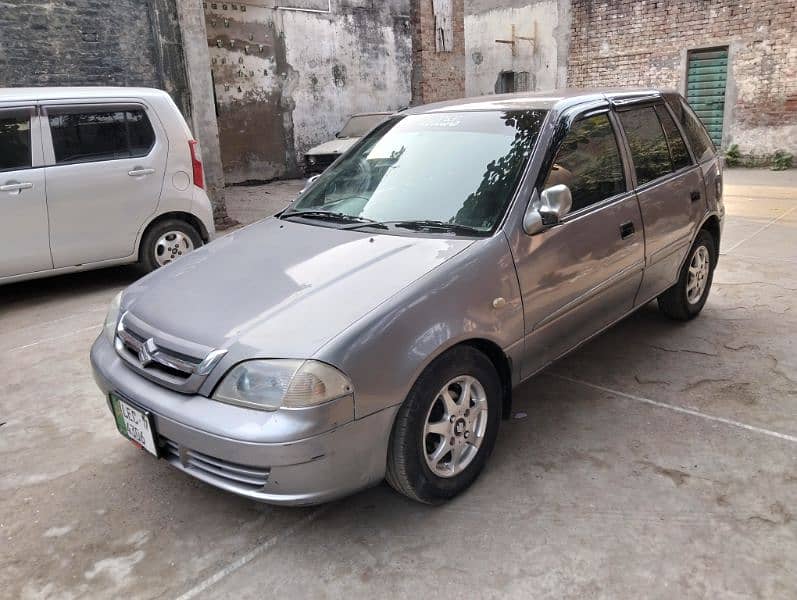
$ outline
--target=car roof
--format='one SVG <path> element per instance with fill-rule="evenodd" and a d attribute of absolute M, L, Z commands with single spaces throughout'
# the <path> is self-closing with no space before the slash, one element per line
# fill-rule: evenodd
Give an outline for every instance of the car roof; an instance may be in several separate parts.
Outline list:
<path fill-rule="evenodd" d="M 410 108 L 403 114 L 425 114 L 439 112 L 502 110 L 562 109 L 587 102 L 602 101 L 621 103 L 625 100 L 635 100 L 659 97 L 664 94 L 676 94 L 675 90 L 650 88 L 568 88 L 546 91 L 489 95 L 434 103 Z"/>
<path fill-rule="evenodd" d="M 97 86 L 95 87 L 22 87 L 0 88 L 0 102 L 30 102 L 50 100 L 75 100 L 101 98 L 137 98 L 160 97 L 167 95 L 165 91 L 153 88 L 137 87 L 107 87 Z"/>
<path fill-rule="evenodd" d="M 390 111 L 388 112 L 367 112 L 355 113 L 350 116 L 350 118 L 356 117 L 369 116 L 389 116 L 395 113 Z"/>

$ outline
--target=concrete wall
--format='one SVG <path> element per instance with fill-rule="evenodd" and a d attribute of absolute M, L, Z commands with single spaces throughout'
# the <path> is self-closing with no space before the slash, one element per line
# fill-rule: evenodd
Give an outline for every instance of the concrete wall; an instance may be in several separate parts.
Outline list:
<path fill-rule="evenodd" d="M 181 36 L 174 0 L 27 0 L 23 2 L 0 1 L 0 86 L 87 85 L 155 86 L 168 91 L 186 115 L 190 110 L 189 92 L 184 65 Z"/>
<path fill-rule="evenodd" d="M 797 6 L 793 0 L 660 0 L 656 2 L 639 2 L 628 0 L 572 0 L 572 30 L 568 85 L 573 86 L 657 86 L 685 90 L 687 50 L 728 45 L 729 63 L 723 138 L 723 147 L 736 143 L 743 154 L 764 155 L 781 148 L 797 154 Z"/>
<path fill-rule="evenodd" d="M 528 90 L 547 90 L 565 86 L 567 77 L 567 63 L 570 29 L 570 0 L 508 0 L 500 3 L 489 0 L 468 0 L 465 5 L 465 37 L 466 67 L 465 76 L 466 92 L 468 96 L 498 93 L 498 80 L 502 72 L 509 71 L 528 74 Z M 500 39 L 511 41 L 513 24 L 516 38 L 527 37 L 536 38 L 533 44 L 526 40 L 516 39 L 514 56 L 512 45 L 496 42 Z"/>
<path fill-rule="evenodd" d="M 279 3 L 264 0 L 245 4 L 206 2 L 206 23 L 217 105 L 220 141 L 226 181 L 230 183 L 295 176 L 300 173 L 302 155 L 312 146 L 332 138 L 342 127 L 347 117 L 356 112 L 393 110 L 410 104 L 411 34 L 409 24 L 409 0 L 378 1 L 374 0 L 297 0 Z"/>

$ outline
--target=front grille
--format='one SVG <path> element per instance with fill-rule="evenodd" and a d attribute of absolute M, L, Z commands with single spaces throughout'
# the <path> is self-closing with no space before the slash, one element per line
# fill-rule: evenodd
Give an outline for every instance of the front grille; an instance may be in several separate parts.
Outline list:
<path fill-rule="evenodd" d="M 201 478 L 209 478 L 215 480 L 220 480 L 235 487 L 253 491 L 260 490 L 268 481 L 271 469 L 241 465 L 210 456 L 182 446 L 167 438 L 160 436 L 165 459 L 190 474 L 194 474 Z"/>
<path fill-rule="evenodd" d="M 132 368 L 144 376 L 164 386 L 183 393 L 196 393 L 212 369 L 227 351 L 209 348 L 162 334 L 129 313 L 125 313 L 120 319 L 116 330 L 115 347 L 118 355 Z"/>

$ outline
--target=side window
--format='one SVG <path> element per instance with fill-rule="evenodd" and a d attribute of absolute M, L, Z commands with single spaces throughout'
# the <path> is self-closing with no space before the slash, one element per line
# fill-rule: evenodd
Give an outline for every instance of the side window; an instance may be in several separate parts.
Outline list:
<path fill-rule="evenodd" d="M 0 161 L 0 171 L 8 171 L 28 168 L 32 166 L 31 151 L 31 136 L 30 111 L 26 109 L 16 110 L 0 111 Z"/>
<path fill-rule="evenodd" d="M 691 147 L 697 161 L 701 162 L 710 158 L 715 154 L 715 149 L 713 144 L 704 127 L 692 110 L 680 96 L 673 96 L 667 95 L 666 100 L 677 120 L 685 133 L 687 141 Z"/>
<path fill-rule="evenodd" d="M 89 111 L 70 108 L 60 109 L 56 108 L 48 111 L 48 116 L 57 164 L 67 164 L 146 156 L 156 141 L 154 132 L 144 111 L 140 109 L 97 111 Z"/>
<path fill-rule="evenodd" d="M 663 128 L 669 146 L 672 163 L 675 170 L 690 166 L 692 163 L 688 150 L 681 134 L 672 118 L 664 105 L 656 105 L 655 110 Z"/>
<path fill-rule="evenodd" d="M 637 184 L 641 185 L 668 174 L 673 171 L 668 145 L 658 118 L 652 105 L 620 112 L 618 113 L 630 147 L 637 178 Z"/>
<path fill-rule="evenodd" d="M 604 113 L 581 119 L 575 122 L 559 147 L 552 167 L 545 181 L 544 188 L 559 184 L 565 184 L 570 188 L 573 200 L 573 212 L 625 191 L 626 187 L 622 162 L 616 138 L 607 114 Z"/>

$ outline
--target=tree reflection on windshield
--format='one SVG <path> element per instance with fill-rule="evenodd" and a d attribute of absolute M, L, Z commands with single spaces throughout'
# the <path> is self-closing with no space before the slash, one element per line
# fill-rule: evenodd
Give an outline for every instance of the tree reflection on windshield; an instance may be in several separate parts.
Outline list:
<path fill-rule="evenodd" d="M 492 230 L 500 220 L 512 196 L 540 129 L 546 111 L 529 110 L 525 111 L 477 111 L 408 115 L 395 118 L 369 135 L 337 164 L 322 175 L 318 182 L 291 207 L 296 210 L 323 210 L 376 221 L 436 221 L 471 227 L 487 233 Z"/>
<path fill-rule="evenodd" d="M 506 125 L 516 131 L 509 153 L 489 163 L 477 190 L 468 196 L 454 220 L 458 223 L 478 227 L 482 227 L 507 204 L 518 182 L 520 174 L 529 157 L 535 140 L 541 126 L 543 115 L 542 111 L 526 111 L 522 112 L 503 113 L 502 117 Z"/>

